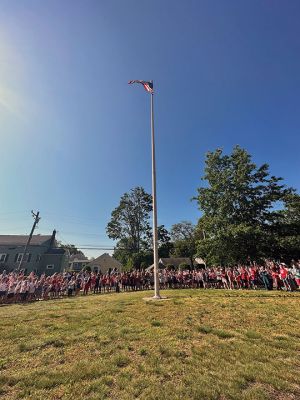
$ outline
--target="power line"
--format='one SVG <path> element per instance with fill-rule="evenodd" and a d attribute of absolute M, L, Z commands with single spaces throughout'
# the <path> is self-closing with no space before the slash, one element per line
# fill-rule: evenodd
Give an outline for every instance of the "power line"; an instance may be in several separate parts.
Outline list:
<path fill-rule="evenodd" d="M 111 248 L 97 247 L 87 247 L 75 246 L 79 249 L 84 250 L 104 250 L 111 251 L 115 250 L 115 248 Z M 120 250 L 128 250 L 126 249 L 117 249 Z"/>
<path fill-rule="evenodd" d="M 71 236 L 88 236 L 95 237 L 106 236 L 106 234 L 102 233 L 103 234 L 99 233 L 92 233 L 76 232 L 69 232 L 64 230 L 60 231 L 65 235 L 65 234 Z"/>

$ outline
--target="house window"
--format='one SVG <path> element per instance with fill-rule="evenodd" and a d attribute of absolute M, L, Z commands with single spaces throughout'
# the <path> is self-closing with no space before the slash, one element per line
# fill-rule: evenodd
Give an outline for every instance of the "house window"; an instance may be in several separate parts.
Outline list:
<path fill-rule="evenodd" d="M 17 260 L 15 261 L 20 262 L 21 262 L 23 257 L 23 253 L 18 253 L 17 256 Z"/>
<path fill-rule="evenodd" d="M 20 262 L 22 261 L 27 262 L 25 261 L 30 262 L 31 260 L 32 254 L 30 253 L 26 253 L 26 255 L 23 261 L 23 257 L 24 253 L 17 253 L 15 258 L 15 262 L 21 263 Z"/>
<path fill-rule="evenodd" d="M 0 262 L 5 262 L 6 260 L 6 255 L 7 254 L 3 253 L 1 254 L 0 255 Z"/>
<path fill-rule="evenodd" d="M 54 264 L 50 264 L 46 266 L 46 269 L 50 269 L 48 270 L 54 269 Z"/>

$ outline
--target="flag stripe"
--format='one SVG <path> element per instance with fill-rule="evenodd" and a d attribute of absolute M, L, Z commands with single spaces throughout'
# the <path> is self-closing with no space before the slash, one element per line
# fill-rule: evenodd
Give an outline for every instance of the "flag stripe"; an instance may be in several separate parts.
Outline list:
<path fill-rule="evenodd" d="M 132 84 L 137 83 L 142 84 L 145 90 L 150 93 L 154 93 L 153 87 L 153 83 L 149 81 L 136 80 L 132 80 L 128 82 L 128 84 Z"/>

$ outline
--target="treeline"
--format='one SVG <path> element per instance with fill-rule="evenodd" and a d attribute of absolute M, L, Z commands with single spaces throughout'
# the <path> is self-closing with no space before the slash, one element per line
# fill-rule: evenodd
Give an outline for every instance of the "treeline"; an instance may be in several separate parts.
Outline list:
<path fill-rule="evenodd" d="M 197 194 L 194 198 L 200 212 L 198 223 L 194 226 L 191 222 L 183 221 L 173 225 L 169 232 L 163 225 L 158 228 L 159 242 L 159 257 L 165 257 L 200 257 L 206 260 L 207 264 L 215 264 L 230 265 L 269 258 L 287 261 L 300 258 L 300 197 L 294 189 L 285 185 L 282 178 L 270 175 L 269 167 L 266 163 L 258 167 L 252 160 L 251 154 L 237 145 L 230 155 L 226 155 L 219 149 L 206 155 L 204 175 L 202 179 L 203 184 L 197 189 Z M 142 187 L 136 187 L 121 197 L 119 205 L 113 210 L 110 221 L 107 226 L 107 234 L 112 239 L 117 240 L 114 256 L 129 268 L 145 267 L 153 263 L 152 248 L 152 235 L 151 224 L 152 198 Z"/>
<path fill-rule="evenodd" d="M 153 264 L 153 247 L 151 222 L 152 198 L 150 194 L 146 193 L 144 189 L 140 187 L 136 187 L 121 197 L 119 205 L 113 211 L 111 215 L 111 219 L 107 226 L 107 234 L 112 239 L 117 240 L 114 255 L 123 265 L 129 268 L 143 268 Z M 177 224 L 173 225 L 169 232 L 163 225 L 158 227 L 159 257 L 188 257 L 193 260 L 196 249 L 196 237 L 195 233 L 196 227 L 190 222 L 184 221 Z"/>

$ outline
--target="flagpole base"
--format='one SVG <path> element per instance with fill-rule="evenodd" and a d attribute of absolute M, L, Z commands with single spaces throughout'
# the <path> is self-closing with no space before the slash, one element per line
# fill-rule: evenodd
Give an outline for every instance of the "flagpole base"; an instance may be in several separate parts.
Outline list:
<path fill-rule="evenodd" d="M 165 296 L 159 296 L 161 295 L 157 296 L 147 297 L 143 298 L 144 301 L 158 301 L 169 300 L 171 299 Z"/>
<path fill-rule="evenodd" d="M 161 299 L 163 298 L 159 295 L 155 295 L 152 297 L 155 301 L 155 299 Z"/>

